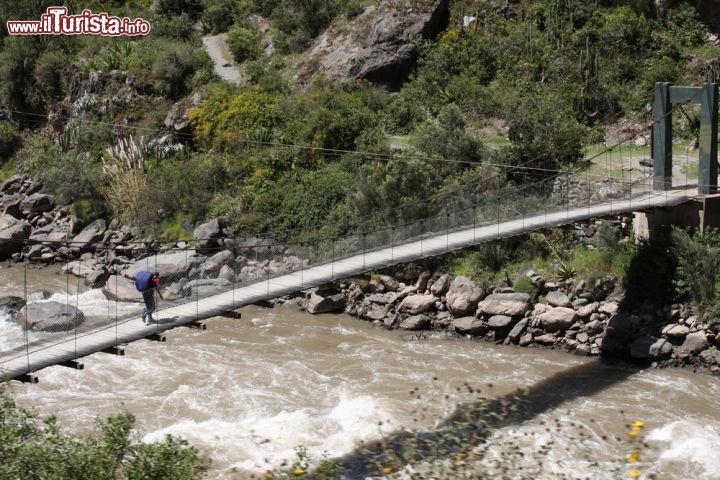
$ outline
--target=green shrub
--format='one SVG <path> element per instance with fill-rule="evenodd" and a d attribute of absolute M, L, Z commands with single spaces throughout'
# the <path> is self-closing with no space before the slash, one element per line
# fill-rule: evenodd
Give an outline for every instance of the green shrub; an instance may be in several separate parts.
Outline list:
<path fill-rule="evenodd" d="M 361 14 L 365 9 L 365 2 L 362 0 L 350 0 L 346 2 L 344 9 L 346 17 L 351 18 L 355 17 Z"/>
<path fill-rule="evenodd" d="M 708 228 L 703 232 L 696 232 L 691 236 L 687 231 L 675 228 L 671 235 L 673 250 L 677 257 L 677 270 L 675 278 L 676 289 L 679 294 L 691 298 L 700 314 L 703 314 L 716 305 L 716 300 L 718 277 L 718 270 L 720 266 L 720 230 Z"/>
<path fill-rule="evenodd" d="M 525 293 L 531 296 L 532 299 L 537 299 L 540 291 L 539 287 L 535 284 L 532 281 L 527 275 L 521 275 L 514 281 L 513 286 L 514 290 L 521 293 Z"/>
<path fill-rule="evenodd" d="M 215 34 L 228 31 L 236 21 L 245 19 L 250 13 L 250 7 L 247 1 L 241 0 L 204 0 L 204 9 L 200 18 L 205 32 Z"/>
<path fill-rule="evenodd" d="M 82 198 L 74 201 L 70 206 L 71 213 L 83 224 L 88 224 L 93 221 L 100 218 L 106 218 L 110 212 L 106 203 L 100 199 L 92 198 Z"/>
<path fill-rule="evenodd" d="M 98 189 L 101 184 L 101 176 L 100 165 L 91 155 L 73 150 L 64 151 L 59 144 L 55 141 L 50 133 L 34 135 L 16 154 L 18 169 L 42 181 L 44 189 L 47 193 L 55 195 L 58 203 L 67 205 L 80 198 L 99 198 Z"/>
<path fill-rule="evenodd" d="M 5 120 L 0 120 L 0 159 L 1 159 L 11 154 L 19 144 L 20 138 L 19 132 L 16 126 L 10 122 Z"/>
<path fill-rule="evenodd" d="M 413 129 L 427 118 L 425 108 L 419 100 L 414 98 L 409 94 L 400 93 L 394 96 L 382 112 L 382 123 L 384 127 L 389 133 L 406 135 L 410 133 Z"/>
<path fill-rule="evenodd" d="M 297 143 L 319 148 L 348 151 L 355 151 L 357 138 L 366 130 L 373 128 L 378 124 L 378 112 L 382 105 L 380 100 L 381 96 L 366 82 L 350 82 L 344 85 L 324 78 L 316 78 L 306 92 L 298 92 L 281 105 L 280 116 L 284 123 L 279 128 L 279 137 L 285 143 Z"/>
<path fill-rule="evenodd" d="M 229 30 L 227 37 L 227 44 L 236 62 L 241 63 L 248 60 L 254 60 L 261 54 L 261 34 L 256 28 L 239 26 L 236 25 Z"/>
<path fill-rule="evenodd" d="M 186 44 L 170 44 L 169 46 L 159 48 L 155 53 L 155 59 L 152 63 L 151 72 L 151 86 L 156 93 L 176 99 L 183 95 L 187 90 L 186 80 L 200 68 L 209 68 L 210 60 L 205 52 Z"/>
<path fill-rule="evenodd" d="M 278 99 L 276 95 L 263 92 L 256 89 L 244 90 L 236 93 L 233 89 L 225 85 L 219 85 L 211 88 L 207 97 L 200 106 L 190 109 L 187 114 L 191 121 L 196 138 L 205 145 L 221 150 L 229 148 L 237 149 L 246 147 L 248 139 L 261 132 L 271 132 L 277 122 L 278 110 Z"/>
<path fill-rule="evenodd" d="M 190 216 L 181 212 L 176 212 L 175 214 L 162 220 L 153 231 L 153 237 L 166 242 L 182 240 L 192 240 L 193 236 L 192 231 L 193 222 Z"/>
<path fill-rule="evenodd" d="M 264 221 L 258 226 L 262 231 L 273 232 L 284 232 L 297 230 L 306 234 L 296 240 L 308 241 L 324 238 L 342 236 L 350 231 L 350 217 L 346 198 L 355 178 L 353 174 L 343 170 L 337 163 L 317 171 L 297 170 L 284 173 L 265 191 L 259 191 L 251 203 L 252 210 Z"/>
<path fill-rule="evenodd" d="M 195 38 L 197 33 L 193 26 L 193 22 L 190 16 L 186 11 L 172 16 L 155 15 L 151 21 L 152 29 L 151 31 L 153 36 L 162 36 L 184 41 L 188 41 Z"/>
<path fill-rule="evenodd" d="M 33 414 L 19 407 L 4 389 L 0 393 L 0 436 L 3 440 L 0 444 L 0 478 L 10 479 L 31 478 L 63 479 L 80 478 L 122 478 L 129 479 L 152 478 L 158 480 L 188 480 L 201 478 L 210 466 L 210 459 L 182 439 L 168 435 L 160 442 L 147 443 L 137 441 L 134 433 L 135 417 L 127 412 L 96 421 L 94 431 L 80 438 L 75 438 L 62 433 L 55 418 L 39 419 Z"/>

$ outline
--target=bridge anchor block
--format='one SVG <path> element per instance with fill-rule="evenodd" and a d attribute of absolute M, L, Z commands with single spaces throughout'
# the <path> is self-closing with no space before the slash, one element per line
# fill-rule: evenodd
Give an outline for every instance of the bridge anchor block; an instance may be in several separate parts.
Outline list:
<path fill-rule="evenodd" d="M 39 383 L 39 381 L 38 377 L 32 374 L 28 373 L 17 377 L 14 379 L 24 383 L 35 384 Z"/>
<path fill-rule="evenodd" d="M 203 330 L 206 330 L 207 328 L 206 324 L 201 322 L 193 322 L 185 325 L 187 328 Z"/>
<path fill-rule="evenodd" d="M 84 369 L 84 365 L 83 363 L 76 360 L 70 360 L 63 362 L 59 363 L 59 365 L 77 370 L 82 370 Z"/>
<path fill-rule="evenodd" d="M 117 346 L 113 346 L 102 350 L 100 352 L 114 355 L 123 356 L 125 355 L 125 349 Z"/>

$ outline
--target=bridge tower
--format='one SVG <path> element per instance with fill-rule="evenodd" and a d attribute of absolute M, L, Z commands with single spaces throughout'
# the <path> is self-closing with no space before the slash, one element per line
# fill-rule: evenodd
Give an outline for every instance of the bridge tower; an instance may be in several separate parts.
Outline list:
<path fill-rule="evenodd" d="M 653 139 L 652 152 L 654 167 L 653 190 L 669 190 L 672 186 L 672 104 L 701 104 L 700 119 L 699 152 L 699 168 L 698 189 L 699 193 L 704 195 L 717 193 L 717 186 L 718 168 L 717 163 L 718 153 L 717 149 L 718 121 L 718 83 L 709 83 L 699 87 L 681 86 L 674 86 L 666 82 L 655 83 L 655 93 L 653 111 Z"/>

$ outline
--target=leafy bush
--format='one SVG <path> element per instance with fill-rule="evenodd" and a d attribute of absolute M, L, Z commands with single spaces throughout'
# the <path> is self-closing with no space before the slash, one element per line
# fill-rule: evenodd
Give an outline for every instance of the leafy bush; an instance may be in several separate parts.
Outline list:
<path fill-rule="evenodd" d="M 419 63 L 417 75 L 410 88 L 417 98 L 422 101 L 435 114 L 445 105 L 452 103 L 470 106 L 482 96 L 477 86 L 488 85 L 496 76 L 497 63 L 495 57 L 498 53 L 493 47 L 490 39 L 482 35 L 474 35 L 464 31 L 448 30 L 436 44 L 426 43 Z"/>
<path fill-rule="evenodd" d="M 307 48 L 311 40 L 321 32 L 340 11 L 338 0 L 304 0 L 300 2 L 292 0 L 281 0 L 276 2 L 260 2 L 261 8 L 266 14 L 271 12 L 271 17 L 277 29 L 277 34 L 274 41 L 283 53 L 297 52 Z M 269 6 L 274 3 L 273 7 Z"/>
<path fill-rule="evenodd" d="M 378 112 L 382 105 L 379 99 L 381 94 L 377 92 L 366 82 L 354 82 L 346 84 L 340 84 L 319 77 L 310 86 L 306 92 L 296 94 L 283 103 L 279 114 L 284 123 L 280 126 L 279 139 L 285 143 L 297 143 L 319 148 L 347 151 L 355 150 L 357 139 L 363 131 L 375 127 L 378 123 Z"/>
<path fill-rule="evenodd" d="M 14 151 L 20 140 L 19 132 L 16 126 L 10 122 L 5 120 L 0 120 L 0 158 L 6 157 Z"/>
<path fill-rule="evenodd" d="M 278 101 L 275 95 L 270 94 L 254 89 L 244 90 L 236 93 L 231 87 L 220 85 L 210 89 L 207 97 L 200 106 L 188 110 L 188 116 L 192 123 L 196 138 L 205 145 L 220 149 L 224 149 L 230 147 L 241 148 L 247 144 L 247 140 L 255 136 L 260 132 L 271 132 L 277 121 L 277 108 Z"/>
<path fill-rule="evenodd" d="M 100 166 L 91 155 L 71 149 L 65 151 L 53 138 L 49 132 L 32 136 L 30 142 L 25 145 L 17 152 L 16 157 L 19 171 L 27 173 L 33 177 L 41 180 L 45 191 L 56 196 L 58 204 L 69 204 L 80 198 L 97 198 L 101 175 Z"/>
<path fill-rule="evenodd" d="M 0 394 L 0 439 L 0 477 L 8 479 L 33 478 L 61 479 L 92 478 L 120 478 L 131 480 L 151 478 L 159 480 L 184 480 L 199 479 L 207 470 L 210 464 L 209 459 L 185 441 L 169 435 L 162 442 L 148 443 L 138 442 L 133 433 L 135 419 L 130 413 L 124 412 L 106 419 L 97 419 L 95 431 L 81 438 L 73 438 L 62 433 L 53 417 L 41 420 L 31 413 L 17 406 L 4 388 Z"/>
<path fill-rule="evenodd" d="M 400 134 L 408 134 L 418 125 L 427 118 L 427 114 L 423 105 L 418 99 L 412 97 L 409 93 L 402 92 L 394 96 L 382 112 L 382 122 L 383 126 L 389 133 Z"/>
<path fill-rule="evenodd" d="M 242 63 L 247 60 L 253 60 L 257 58 L 261 51 L 261 34 L 256 28 L 239 26 L 237 25 L 230 29 L 227 36 L 227 44 L 236 62 Z"/>
<path fill-rule="evenodd" d="M 100 199 L 88 198 L 82 198 L 74 201 L 70 206 L 70 210 L 73 216 L 75 216 L 81 224 L 88 224 L 93 221 L 100 218 L 106 218 L 110 212 L 109 211 L 106 203 Z"/>
<path fill-rule="evenodd" d="M 676 228 L 671 233 L 673 250 L 677 257 L 677 270 L 675 280 L 676 289 L 679 294 L 691 298 L 701 315 L 715 307 L 718 284 L 718 270 L 720 266 L 720 230 L 709 228 L 702 232 L 697 231 L 691 236 L 687 231 Z"/>
<path fill-rule="evenodd" d="M 348 233 L 350 216 L 346 202 L 348 191 L 354 182 L 354 174 L 343 170 L 339 165 L 335 164 L 317 171 L 298 170 L 285 173 L 265 192 L 260 192 L 253 201 L 252 209 L 263 221 L 258 227 L 261 231 L 282 232 L 299 229 L 306 234 L 299 239 L 305 241 L 338 236 Z"/>
<path fill-rule="evenodd" d="M 250 13 L 250 6 L 246 0 L 204 0 L 204 9 L 200 18 L 205 32 L 216 34 L 228 31 L 231 26 L 237 21 L 246 18 Z"/>
<path fill-rule="evenodd" d="M 170 44 L 166 46 L 155 43 L 157 47 L 151 69 L 151 82 L 152 88 L 156 93 L 167 96 L 173 99 L 177 99 L 186 92 L 186 81 L 196 71 L 203 68 L 210 68 L 210 59 L 204 51 L 196 49 L 187 44 Z"/>
<path fill-rule="evenodd" d="M 437 123 L 429 122 L 420 125 L 412 137 L 414 145 L 425 154 L 431 156 L 438 156 L 444 159 L 458 162 L 445 168 L 445 173 L 456 173 L 466 168 L 466 163 L 480 163 L 487 155 L 481 143 L 466 131 L 466 124 L 461 111 L 456 105 L 451 104 L 441 109 L 437 119 Z"/>
<path fill-rule="evenodd" d="M 188 12 L 184 12 L 170 16 L 158 15 L 153 16 L 151 22 L 153 36 L 160 36 L 167 37 L 179 40 L 188 41 L 193 40 L 197 33 L 193 26 L 193 22 Z"/>

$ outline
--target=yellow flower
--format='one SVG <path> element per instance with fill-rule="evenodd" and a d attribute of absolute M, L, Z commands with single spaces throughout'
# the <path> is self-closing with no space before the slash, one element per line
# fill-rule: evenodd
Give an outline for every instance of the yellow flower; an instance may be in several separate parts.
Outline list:
<path fill-rule="evenodd" d="M 637 478 L 641 476 L 642 473 L 640 471 L 636 470 L 632 470 L 628 472 L 629 476 L 633 478 Z"/>
<path fill-rule="evenodd" d="M 297 476 L 301 476 L 305 474 L 306 472 L 304 469 L 300 468 L 296 468 L 293 472 L 294 475 Z"/>
<path fill-rule="evenodd" d="M 630 454 L 627 458 L 629 462 L 638 462 L 640 459 L 640 452 L 638 451 L 635 451 Z"/>
<path fill-rule="evenodd" d="M 382 469 L 383 473 L 388 474 L 393 473 L 394 469 L 392 466 L 387 466 L 389 467 L 385 467 Z"/>
<path fill-rule="evenodd" d="M 631 425 L 633 428 L 637 428 L 639 429 L 644 427 L 645 425 L 645 423 L 639 420 L 635 420 L 637 421 L 633 421 Z"/>
<path fill-rule="evenodd" d="M 636 437 L 641 433 L 641 429 L 637 428 L 633 428 L 628 432 L 628 437 L 629 435 L 630 439 L 634 439 Z"/>

